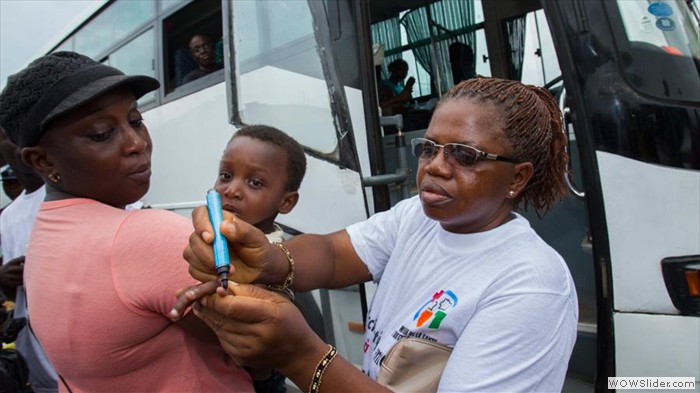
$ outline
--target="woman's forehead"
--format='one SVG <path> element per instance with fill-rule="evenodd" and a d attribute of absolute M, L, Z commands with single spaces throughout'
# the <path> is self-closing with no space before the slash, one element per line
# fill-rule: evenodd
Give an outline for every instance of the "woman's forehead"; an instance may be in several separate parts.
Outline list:
<path fill-rule="evenodd" d="M 503 114 L 501 109 L 496 105 L 488 103 L 481 103 L 468 99 L 457 99 L 444 102 L 436 109 L 426 134 L 426 138 L 448 142 L 457 142 L 462 143 L 472 140 L 499 139 L 505 136 L 503 129 Z M 450 141 L 443 141 L 446 137 Z"/>

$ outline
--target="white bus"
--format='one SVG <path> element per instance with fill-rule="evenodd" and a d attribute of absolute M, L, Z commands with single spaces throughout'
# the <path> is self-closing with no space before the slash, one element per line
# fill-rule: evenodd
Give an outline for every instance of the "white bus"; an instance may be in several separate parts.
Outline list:
<path fill-rule="evenodd" d="M 571 195 L 543 219 L 527 215 L 540 235 L 564 256 L 575 279 L 580 305 L 579 335 L 569 367 L 566 391 L 607 391 L 607 377 L 693 377 L 700 392 L 700 55 L 697 2 L 690 0 L 374 0 L 244 1 L 190 0 L 111 0 L 75 27 L 50 50 L 75 50 L 130 73 L 151 75 L 162 81 L 161 89 L 139 100 L 154 142 L 152 187 L 144 199 L 152 206 L 188 214 L 193 207 L 203 204 L 206 190 L 214 184 L 220 156 L 227 140 L 243 124 L 269 124 L 285 130 L 303 144 L 309 161 L 299 203 L 292 213 L 278 218 L 289 231 L 327 233 L 364 219 L 416 191 L 413 178 L 416 162 L 406 153 L 404 141 L 424 133 L 436 100 L 456 81 L 475 74 L 514 79 L 551 88 L 565 113 L 571 160 Z M 363 308 L 374 291 L 370 285 L 316 293 L 323 314 L 324 336 L 354 363 L 361 363 Z M 416 80 L 413 109 L 400 118 L 381 116 L 377 103 L 377 77 L 386 76 L 386 65 L 396 58 L 406 59 Z M 221 69 L 187 84 L 181 78 L 193 65 L 186 46 L 190 36 L 204 32 L 216 41 Z"/>

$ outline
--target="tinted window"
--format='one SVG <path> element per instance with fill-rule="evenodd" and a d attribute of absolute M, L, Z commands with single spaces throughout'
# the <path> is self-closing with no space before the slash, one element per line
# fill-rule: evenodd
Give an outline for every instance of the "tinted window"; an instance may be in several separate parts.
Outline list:
<path fill-rule="evenodd" d="M 223 73 L 217 71 L 223 67 L 223 52 L 221 2 L 215 1 L 194 1 L 164 20 L 162 24 L 164 52 L 164 72 L 163 81 L 167 93 L 177 90 L 179 92 L 186 91 L 182 94 L 187 94 L 223 80 Z M 208 37 L 209 42 L 207 46 L 208 56 L 208 62 L 205 66 L 206 72 L 198 72 L 199 66 L 189 46 L 190 42 L 195 35 L 200 36 L 195 46 L 201 47 L 203 37 Z"/>
<path fill-rule="evenodd" d="M 159 4 L 160 4 L 160 9 L 162 10 L 166 10 L 176 5 L 183 3 L 188 0 L 161 0 Z"/>
<path fill-rule="evenodd" d="M 625 79 L 632 87 L 645 93 L 661 98 L 685 101 L 700 101 L 700 76 L 698 72 L 700 65 L 700 34 L 697 23 L 689 12 L 687 5 L 680 1 L 636 2 L 624 0 L 618 0 L 617 4 L 624 31 L 616 31 L 616 39 L 620 53 L 620 64 Z"/>
<path fill-rule="evenodd" d="M 330 103 L 328 86 L 323 73 L 323 69 L 316 45 L 310 9 L 305 1 L 236 1 L 232 3 L 234 23 L 234 39 L 236 67 L 238 71 L 237 102 L 240 119 L 246 124 L 267 124 L 275 126 L 287 132 L 304 145 L 331 159 L 338 160 L 336 129 Z"/>
<path fill-rule="evenodd" d="M 75 51 L 94 58 L 102 53 L 117 41 L 125 38 L 137 28 L 155 16 L 155 2 L 148 0 L 122 0 L 116 2 L 90 22 L 75 35 Z"/>
<path fill-rule="evenodd" d="M 153 28 L 145 32 L 108 56 L 108 64 L 129 75 L 144 75 L 156 77 L 155 68 L 155 40 Z M 153 91 L 142 97 L 139 101 L 140 104 L 152 101 L 155 97 L 157 91 Z"/>

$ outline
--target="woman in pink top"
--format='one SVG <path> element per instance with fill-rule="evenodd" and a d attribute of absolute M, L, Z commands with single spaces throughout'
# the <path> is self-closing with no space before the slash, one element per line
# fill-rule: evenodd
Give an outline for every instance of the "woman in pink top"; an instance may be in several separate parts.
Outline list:
<path fill-rule="evenodd" d="M 38 59 L 10 79 L 0 97 L 0 122 L 14 142 L 22 148 L 22 157 L 45 181 L 47 194 L 36 219 L 26 255 L 25 280 L 32 328 L 61 377 L 60 390 L 76 392 L 118 391 L 186 392 L 254 391 L 248 373 L 236 366 L 220 346 L 214 334 L 197 318 L 191 315 L 176 323 L 167 318 L 174 296 L 172 289 L 195 284 L 181 255 L 192 229 L 190 221 L 172 212 L 151 209 L 126 211 L 125 206 L 138 200 L 149 190 L 152 143 L 135 100 L 160 86 L 154 78 L 128 75 L 73 52 L 58 52 Z"/>

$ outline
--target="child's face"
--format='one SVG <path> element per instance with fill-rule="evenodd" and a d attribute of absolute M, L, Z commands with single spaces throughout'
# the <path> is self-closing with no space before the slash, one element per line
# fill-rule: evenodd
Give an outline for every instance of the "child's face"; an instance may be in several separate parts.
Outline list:
<path fill-rule="evenodd" d="M 287 152 L 276 145 L 246 136 L 241 136 L 232 139 L 226 148 L 220 162 L 219 173 L 215 184 L 215 188 L 221 196 L 223 209 L 232 212 L 238 217 L 267 233 L 272 231 L 273 223 L 278 213 L 288 213 L 295 206 L 299 194 L 295 191 L 286 191 L 285 186 L 287 179 Z"/>
<path fill-rule="evenodd" d="M 516 174 L 514 164 L 501 161 L 481 160 L 470 166 L 459 165 L 452 159 L 446 159 L 444 149 L 440 148 L 436 156 L 429 158 L 420 158 L 417 173 L 417 180 L 423 209 L 427 216 L 441 223 L 446 230 L 457 233 L 471 233 L 487 230 L 501 217 L 510 212 L 511 208 L 506 199 L 513 179 Z M 458 143 L 472 146 L 485 152 L 511 157 L 513 152 L 503 130 L 503 112 L 494 105 L 481 105 L 467 99 L 458 99 L 443 103 L 435 110 L 425 137 L 441 146 L 447 143 Z"/>

